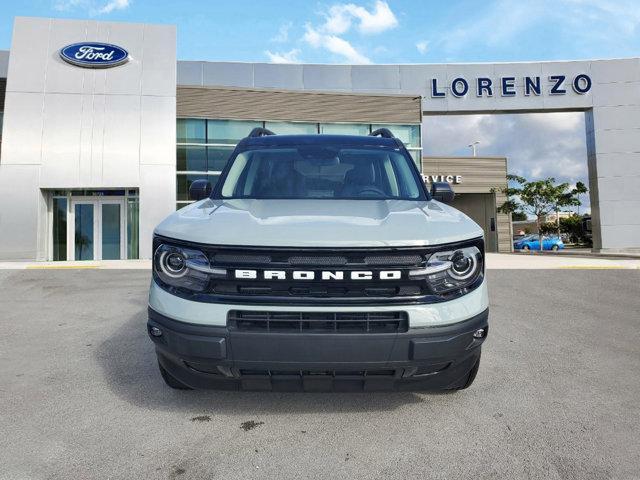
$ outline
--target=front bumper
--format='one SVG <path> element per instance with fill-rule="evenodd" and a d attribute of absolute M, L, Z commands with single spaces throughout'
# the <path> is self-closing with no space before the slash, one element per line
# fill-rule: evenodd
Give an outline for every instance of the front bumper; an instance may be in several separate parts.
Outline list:
<path fill-rule="evenodd" d="M 160 336 L 149 335 L 155 344 L 159 362 L 173 377 L 191 388 L 314 391 L 411 390 L 438 390 L 455 388 L 465 381 L 470 371 L 479 360 L 481 347 L 488 331 L 488 308 L 475 316 L 451 325 L 409 329 L 406 333 L 354 334 L 244 332 L 217 326 L 186 323 L 167 317 L 149 307 L 148 331 L 154 326 L 162 331 Z M 474 332 L 483 328 L 486 334 L 481 338 L 474 338 Z"/>
<path fill-rule="evenodd" d="M 488 308 L 489 304 L 486 280 L 476 289 L 454 300 L 429 304 L 395 305 L 382 304 L 327 306 L 320 305 L 310 306 L 295 306 L 291 305 L 264 306 L 241 304 L 208 303 L 189 300 L 176 296 L 162 288 L 152 279 L 149 294 L 149 306 L 158 313 L 175 320 L 182 322 L 206 326 L 226 326 L 228 313 L 232 310 L 272 310 L 282 312 L 355 312 L 370 311 L 381 312 L 402 310 L 408 314 L 410 328 L 445 326 L 458 323 L 472 317 Z"/>

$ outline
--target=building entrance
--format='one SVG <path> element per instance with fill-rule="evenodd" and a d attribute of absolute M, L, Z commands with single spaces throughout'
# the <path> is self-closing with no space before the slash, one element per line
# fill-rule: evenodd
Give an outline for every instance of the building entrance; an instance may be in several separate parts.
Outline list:
<path fill-rule="evenodd" d="M 69 248 L 68 257 L 74 260 L 117 260 L 126 258 L 126 248 L 125 198 L 90 198 L 82 197 L 73 199 L 71 203 L 70 218 L 67 227 L 67 235 Z"/>
<path fill-rule="evenodd" d="M 74 190 L 70 191 L 55 191 L 50 195 L 49 238 L 49 259 L 55 261 L 114 260 L 138 258 L 139 238 L 139 221 L 138 196 L 136 190 Z"/>

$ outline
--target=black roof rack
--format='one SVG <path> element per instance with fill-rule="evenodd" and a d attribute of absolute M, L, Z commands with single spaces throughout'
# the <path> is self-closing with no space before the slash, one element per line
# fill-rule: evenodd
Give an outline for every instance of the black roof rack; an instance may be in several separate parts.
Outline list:
<path fill-rule="evenodd" d="M 369 136 L 380 136 L 384 138 L 396 138 L 393 134 L 389 129 L 385 128 L 380 128 L 370 133 Z"/>
<path fill-rule="evenodd" d="M 257 127 L 252 130 L 251 131 L 248 136 L 250 138 L 260 137 L 264 136 L 275 135 L 275 133 L 268 129 L 260 127 Z"/>

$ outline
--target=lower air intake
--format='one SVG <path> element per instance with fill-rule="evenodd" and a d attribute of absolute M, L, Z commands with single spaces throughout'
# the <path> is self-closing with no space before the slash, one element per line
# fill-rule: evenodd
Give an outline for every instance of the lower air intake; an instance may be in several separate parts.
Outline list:
<path fill-rule="evenodd" d="M 406 332 L 408 328 L 407 312 L 282 312 L 232 310 L 228 313 L 227 324 L 229 329 L 245 332 L 280 333 L 299 333 L 303 334 L 324 333 L 341 334 L 358 333 L 381 334 Z"/>

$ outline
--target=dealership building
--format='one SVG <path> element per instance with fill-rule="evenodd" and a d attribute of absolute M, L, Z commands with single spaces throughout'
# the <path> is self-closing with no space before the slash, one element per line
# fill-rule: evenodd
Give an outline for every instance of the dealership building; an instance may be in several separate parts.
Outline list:
<path fill-rule="evenodd" d="M 265 127 L 282 134 L 306 133 L 367 134 L 380 127 L 389 127 L 405 144 L 427 181 L 442 180 L 451 182 L 457 194 L 454 204 L 484 227 L 489 251 L 511 251 L 511 221 L 495 209 L 505 200 L 500 190 L 506 186 L 506 159 L 498 157 L 432 157 L 423 155 L 426 133 L 422 121 L 428 115 L 585 111 L 594 249 L 606 251 L 640 251 L 640 59 L 558 62 L 428 65 L 324 65 L 178 61 L 176 57 L 177 34 L 175 26 L 21 17 L 15 19 L 10 51 L 0 51 L 0 260 L 81 260 L 150 258 L 152 229 L 168 214 L 188 203 L 188 185 L 195 179 L 207 178 L 215 182 L 236 143 L 254 127 Z"/>

